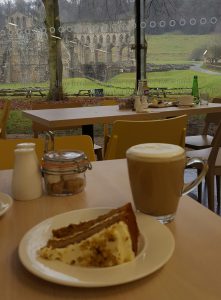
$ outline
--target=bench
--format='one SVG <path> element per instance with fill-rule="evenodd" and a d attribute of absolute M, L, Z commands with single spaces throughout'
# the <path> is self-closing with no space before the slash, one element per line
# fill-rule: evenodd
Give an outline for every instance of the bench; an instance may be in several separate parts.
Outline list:
<path fill-rule="evenodd" d="M 76 95 L 77 96 L 92 96 L 91 91 L 90 89 L 81 89 L 81 91 L 80 89 Z"/>
<path fill-rule="evenodd" d="M 50 90 L 48 88 L 34 87 L 29 87 L 25 88 L 9 89 L 0 89 L 0 95 L 1 97 L 16 96 L 25 96 L 26 98 L 30 98 L 33 96 L 39 96 L 39 94 L 42 98 L 47 95 L 43 92 Z"/>
<path fill-rule="evenodd" d="M 79 90 L 77 94 L 74 95 L 78 96 L 82 96 L 97 97 L 102 97 L 104 96 L 104 92 L 103 89 L 82 89 L 80 90 Z"/>

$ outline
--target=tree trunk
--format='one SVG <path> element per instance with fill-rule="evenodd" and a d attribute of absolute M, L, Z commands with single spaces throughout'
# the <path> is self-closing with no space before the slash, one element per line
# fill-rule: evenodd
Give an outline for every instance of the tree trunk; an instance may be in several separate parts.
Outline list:
<path fill-rule="evenodd" d="M 61 52 L 61 40 L 59 28 L 60 28 L 59 7 L 58 0 L 43 0 L 44 6 L 45 4 L 46 16 L 45 23 L 48 36 L 48 42 L 49 64 L 49 72 L 50 84 L 48 96 L 48 100 L 54 100 L 58 101 L 63 99 L 64 95 L 63 96 L 62 79 L 62 72 L 63 70 Z"/>

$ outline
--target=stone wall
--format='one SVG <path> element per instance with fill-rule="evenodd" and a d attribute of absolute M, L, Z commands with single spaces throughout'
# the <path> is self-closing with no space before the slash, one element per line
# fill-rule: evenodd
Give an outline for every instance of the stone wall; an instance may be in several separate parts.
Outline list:
<path fill-rule="evenodd" d="M 131 46 L 134 42 L 134 20 L 121 21 L 105 23 L 82 23 L 78 24 L 74 23 L 63 24 L 61 27 L 63 72 L 64 77 L 77 76 L 82 76 L 84 68 L 83 66 L 89 64 L 96 65 L 101 63 L 105 64 L 107 69 L 111 69 L 112 66 L 120 68 L 134 65 L 134 54 L 131 49 Z M 0 82 L 4 83 L 9 82 L 41 82 L 48 80 L 48 62 L 47 35 L 43 26 L 37 26 L 35 21 L 31 17 L 25 16 L 18 12 L 8 18 L 7 23 L 4 29 L 0 31 Z"/>

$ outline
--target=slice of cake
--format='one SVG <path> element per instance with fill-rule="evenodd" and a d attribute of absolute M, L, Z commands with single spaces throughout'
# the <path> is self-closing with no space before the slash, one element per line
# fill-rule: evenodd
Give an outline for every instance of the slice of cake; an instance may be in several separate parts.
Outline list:
<path fill-rule="evenodd" d="M 48 240 L 47 245 L 39 250 L 39 255 L 45 259 L 54 260 L 60 260 L 68 264 L 80 265 L 83 266 L 106 267 L 117 265 L 133 260 L 137 253 L 139 231 L 134 213 L 130 203 L 129 203 L 119 208 L 113 209 L 105 214 L 100 216 L 95 219 L 77 224 L 72 224 L 52 231 L 52 238 Z"/>

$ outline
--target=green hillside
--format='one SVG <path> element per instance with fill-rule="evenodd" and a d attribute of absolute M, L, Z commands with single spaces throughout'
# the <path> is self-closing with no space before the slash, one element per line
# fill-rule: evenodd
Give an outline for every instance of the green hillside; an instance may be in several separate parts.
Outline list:
<path fill-rule="evenodd" d="M 198 48 L 205 47 L 216 41 L 217 39 L 220 39 L 220 35 L 217 37 L 217 34 L 200 35 L 193 35 L 171 34 L 165 34 L 161 35 L 151 35 L 147 37 L 148 47 L 147 61 L 150 63 L 156 63 L 161 64 L 172 63 L 181 64 L 189 62 L 191 55 L 192 51 Z"/>

